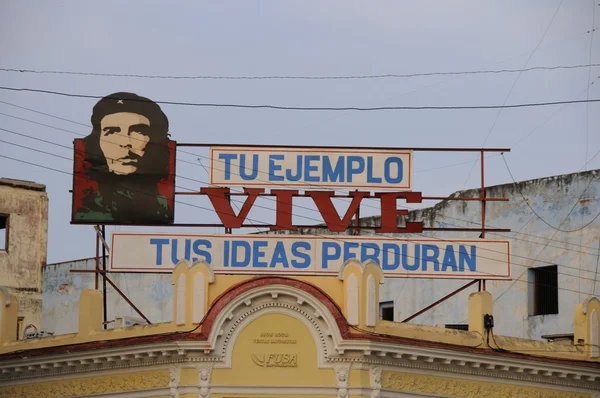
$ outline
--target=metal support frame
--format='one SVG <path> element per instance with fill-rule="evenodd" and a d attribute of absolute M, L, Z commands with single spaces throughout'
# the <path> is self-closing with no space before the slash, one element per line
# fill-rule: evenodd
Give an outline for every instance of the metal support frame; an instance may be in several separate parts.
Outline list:
<path fill-rule="evenodd" d="M 403 320 L 401 323 L 405 323 L 413 319 L 441 303 L 457 294 L 462 291 L 466 289 L 474 284 L 480 280 L 473 280 L 460 288 L 454 291 L 435 302 L 414 314 Z"/>
<path fill-rule="evenodd" d="M 95 285 L 98 290 L 98 276 L 101 275 L 103 279 L 103 320 L 104 318 L 103 327 L 106 330 L 108 325 L 107 314 L 107 306 L 106 283 L 108 282 L 113 288 L 134 310 L 141 317 L 149 324 L 151 324 L 151 322 L 139 309 L 117 286 L 107 275 L 108 272 L 106 266 L 106 255 L 110 250 L 106 241 L 106 236 L 105 225 L 95 225 L 94 229 L 96 233 L 96 266 L 94 270 L 70 270 L 70 272 L 77 273 L 95 273 Z M 102 241 L 102 270 L 99 266 L 99 242 Z"/>

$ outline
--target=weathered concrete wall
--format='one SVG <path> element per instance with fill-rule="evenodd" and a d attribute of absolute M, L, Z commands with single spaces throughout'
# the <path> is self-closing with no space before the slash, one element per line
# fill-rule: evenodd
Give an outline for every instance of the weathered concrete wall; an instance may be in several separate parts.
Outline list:
<path fill-rule="evenodd" d="M 57 334 L 64 334 L 76 332 L 78 323 L 78 303 L 80 294 L 83 289 L 95 287 L 95 279 L 92 273 L 71 273 L 71 269 L 81 269 L 90 270 L 95 269 L 95 258 L 69 262 L 46 265 L 43 270 L 43 307 L 42 326 L 43 330 Z M 173 288 L 170 274 L 110 274 L 110 278 L 144 314 L 154 323 L 171 321 L 173 310 Z M 118 293 L 107 282 L 107 319 L 110 321 L 122 316 L 140 317 Z M 102 289 L 102 278 L 99 278 L 99 288 Z"/>
<path fill-rule="evenodd" d="M 574 320 L 573 313 L 576 305 L 593 293 L 600 294 L 600 284 L 593 281 L 597 279 L 600 240 L 600 217 L 585 228 L 578 230 L 584 225 L 592 221 L 600 212 L 600 170 L 548 178 L 518 183 L 490 187 L 485 190 L 488 197 L 508 197 L 510 202 L 489 202 L 486 208 L 486 223 L 487 227 L 510 228 L 513 232 L 502 234 L 486 234 L 489 239 L 511 238 L 511 273 L 514 281 L 487 281 L 487 290 L 491 292 L 494 299 L 495 330 L 498 334 L 539 340 L 545 334 L 572 333 Z M 402 320 L 466 283 L 462 281 L 402 279 L 387 280 L 382 289 L 381 301 L 395 301 L 395 321 Z M 479 202 L 444 201 L 431 208 L 410 212 L 410 220 L 424 220 L 426 226 L 445 227 L 478 227 L 481 222 L 481 211 Z M 529 268 L 558 265 L 559 313 L 555 315 L 530 316 L 532 281 Z M 414 319 L 411 323 L 432 324 L 446 324 L 467 323 L 467 296 L 475 290 L 475 286 L 460 293 L 439 306 Z M 437 238 L 479 237 L 471 233 L 431 234 Z M 454 194 L 466 197 L 479 197 L 479 190 L 469 190 Z M 537 217 L 525 203 L 524 197 L 544 221 Z M 559 232 L 545 223 L 562 230 L 575 232 Z M 373 223 L 379 222 L 376 218 L 363 221 Z"/>
<path fill-rule="evenodd" d="M 46 263 L 48 220 L 48 199 L 44 185 L 23 181 L 0 178 L 0 213 L 8 215 L 7 244 L 6 250 L 0 250 L 0 286 L 7 286 L 10 292 L 16 295 L 19 300 L 19 316 L 24 317 L 23 326 L 31 323 L 39 327 L 41 312 L 41 274 L 42 266 Z"/>
<path fill-rule="evenodd" d="M 577 304 L 594 291 L 593 280 L 597 278 L 600 237 L 600 217 L 583 230 L 574 232 L 558 232 L 547 225 L 532 213 L 513 184 L 486 188 L 487 197 L 508 197 L 510 202 L 491 202 L 487 205 L 486 222 L 487 227 L 509 228 L 514 232 L 503 234 L 487 234 L 488 239 L 512 238 L 511 256 L 513 281 L 487 281 L 487 287 L 494 299 L 495 330 L 498 334 L 539 340 L 543 334 L 573 333 L 573 312 Z M 553 177 L 519 183 L 518 187 L 530 204 L 547 223 L 566 231 L 577 230 L 600 213 L 600 170 L 585 173 Z M 70 273 L 71 268 L 94 269 L 94 259 L 44 266 L 44 309 L 43 326 L 45 330 L 57 333 L 75 332 L 77 325 L 77 302 L 81 289 L 94 286 L 93 275 Z M 468 282 L 463 280 L 386 279 L 380 294 L 380 301 L 395 301 L 394 320 L 400 321 Z M 172 320 L 173 289 L 169 275 L 112 274 L 111 278 L 154 323 Z M 529 316 L 530 291 L 529 268 L 558 264 L 559 280 L 559 315 Z M 424 220 L 426 226 L 465 227 L 479 227 L 481 219 L 479 202 L 444 201 L 432 207 L 411 212 L 409 218 L 416 221 Z M 477 289 L 473 286 L 412 321 L 412 323 L 429 325 L 467 323 L 467 311 L 468 295 Z M 138 317 L 125 301 L 109 287 L 108 292 L 108 320 L 125 315 Z M 479 234 L 467 233 L 432 234 L 439 239 L 458 238 L 477 238 Z M 479 196 L 479 190 L 469 190 L 454 194 L 467 197 Z M 374 225 L 380 223 L 376 217 L 363 219 L 361 223 Z M 64 316 L 53 318 L 55 313 L 70 314 L 68 323 Z M 299 232 L 323 234 L 323 230 L 315 231 L 306 230 Z M 600 284 L 596 282 L 595 295 L 600 294 Z"/>

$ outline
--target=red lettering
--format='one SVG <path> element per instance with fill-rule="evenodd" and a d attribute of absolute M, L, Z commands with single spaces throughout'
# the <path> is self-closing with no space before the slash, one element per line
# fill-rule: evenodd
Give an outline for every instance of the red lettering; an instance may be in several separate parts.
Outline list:
<path fill-rule="evenodd" d="M 423 222 L 406 222 L 405 227 L 398 227 L 397 216 L 400 215 L 408 215 L 408 210 L 401 210 L 397 209 L 397 199 L 405 199 L 407 203 L 422 203 L 422 194 L 419 192 L 380 192 L 375 194 L 375 197 L 379 197 L 381 202 L 381 227 L 374 230 L 378 233 L 419 233 L 423 232 Z"/>
<path fill-rule="evenodd" d="M 250 210 L 259 194 L 264 192 L 264 189 L 258 188 L 244 188 L 244 192 L 248 195 L 238 215 L 236 216 L 228 197 L 230 192 L 230 188 L 201 188 L 200 192 L 208 196 L 216 212 L 225 228 L 240 228 L 245 220 Z"/>
<path fill-rule="evenodd" d="M 369 192 L 350 192 L 350 194 L 353 198 L 343 219 L 340 219 L 339 215 L 332 202 L 331 197 L 336 195 L 335 193 L 330 191 L 310 191 L 306 193 L 312 197 L 320 213 L 323 218 L 328 229 L 332 232 L 343 232 L 347 230 L 349 224 L 360 205 L 363 198 L 371 196 Z"/>
<path fill-rule="evenodd" d="M 276 224 L 270 227 L 270 231 L 283 230 L 298 230 L 297 226 L 292 225 L 293 205 L 292 207 L 293 196 L 298 194 L 298 190 L 271 190 L 270 193 L 276 196 Z"/>

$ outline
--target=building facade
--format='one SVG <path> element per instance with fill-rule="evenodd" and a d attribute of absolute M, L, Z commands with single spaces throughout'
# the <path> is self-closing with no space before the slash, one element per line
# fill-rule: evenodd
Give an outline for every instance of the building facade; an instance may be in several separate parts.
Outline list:
<path fill-rule="evenodd" d="M 600 218 L 593 219 L 600 213 L 600 171 L 587 172 L 546 178 L 485 188 L 487 197 L 507 197 L 509 202 L 489 202 L 486 207 L 486 226 L 512 229 L 511 233 L 488 233 L 486 239 L 509 239 L 511 243 L 511 281 L 487 281 L 486 288 L 494 297 L 495 311 L 504 321 L 496 326 L 499 333 L 509 336 L 540 340 L 545 335 L 570 334 L 574 327 L 572 309 L 590 295 L 600 293 L 600 285 L 597 281 L 600 231 Z M 59 334 L 76 331 L 76 321 L 55 320 L 54 316 L 59 313 L 71 313 L 75 319 L 77 301 L 82 288 L 94 288 L 94 277 L 90 274 L 70 273 L 71 269 L 81 268 L 90 270 L 95 268 L 95 258 L 44 266 L 44 299 L 43 326 L 45 330 Z M 465 284 L 465 280 L 429 279 L 400 279 L 388 278 L 381 288 L 381 313 L 386 319 L 400 322 L 433 302 Z M 173 288 L 168 275 L 144 274 L 112 274 L 115 284 L 154 322 L 165 322 L 172 319 Z M 439 227 L 479 227 L 481 222 L 480 203 L 447 200 L 432 207 L 409 212 L 409 220 L 424 220 L 426 226 Z M 413 320 L 412 323 L 466 328 L 468 317 L 466 302 L 468 295 L 478 289 L 474 285 Z M 107 295 L 109 320 L 125 316 L 138 316 L 128 304 L 109 286 Z M 476 234 L 458 233 L 428 234 L 439 239 L 464 238 L 479 238 Z M 479 197 L 479 190 L 459 191 L 452 196 Z M 376 225 L 381 221 L 377 218 L 362 218 L 361 225 Z M 324 234 L 323 230 L 314 231 L 306 230 L 301 232 Z"/>
<path fill-rule="evenodd" d="M 0 397 L 23 398 L 44 396 L 48 398 L 92 396 L 101 397 L 221 398 L 232 397 L 401 397 L 424 396 L 469 397 L 563 397 L 596 398 L 600 389 L 600 362 L 598 344 L 600 301 L 596 298 L 587 299 L 571 311 L 574 318 L 574 343 L 550 343 L 496 335 L 495 328 L 484 320 L 494 315 L 493 300 L 490 292 L 475 292 L 468 297 L 468 331 L 383 321 L 377 316 L 380 288 L 385 278 L 378 265 L 349 260 L 342 267 L 337 277 L 299 277 L 214 275 L 209 265 L 202 261 L 192 264 L 182 261 L 170 276 L 174 291 L 173 319 L 168 322 L 102 330 L 102 294 L 99 290 L 83 289 L 79 298 L 77 330 L 72 334 L 17 341 L 15 332 L 18 299 L 0 294 Z M 495 316 L 495 324 L 501 324 L 505 321 Z"/>
<path fill-rule="evenodd" d="M 42 268 L 46 263 L 48 227 L 48 199 L 44 185 L 31 182 L 4 178 L 0 178 L 0 285 L 6 290 L 5 294 L 14 295 L 20 303 L 17 328 L 19 329 L 18 335 L 22 339 L 24 330 L 29 325 L 40 326 L 42 307 Z"/>

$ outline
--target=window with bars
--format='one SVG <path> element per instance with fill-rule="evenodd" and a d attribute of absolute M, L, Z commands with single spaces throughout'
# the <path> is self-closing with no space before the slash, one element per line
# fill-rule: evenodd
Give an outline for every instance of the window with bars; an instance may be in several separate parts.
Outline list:
<path fill-rule="evenodd" d="M 530 269 L 530 286 L 530 315 L 550 315 L 559 313 L 558 298 L 558 278 L 557 265 L 549 266 Z"/>
<path fill-rule="evenodd" d="M 392 321 L 394 320 L 394 302 L 392 301 L 388 301 L 386 302 L 380 302 L 379 307 L 379 315 L 381 320 Z"/>
<path fill-rule="evenodd" d="M 8 215 L 4 214 L 0 214 L 0 251 L 7 251 L 8 245 Z"/>

